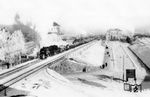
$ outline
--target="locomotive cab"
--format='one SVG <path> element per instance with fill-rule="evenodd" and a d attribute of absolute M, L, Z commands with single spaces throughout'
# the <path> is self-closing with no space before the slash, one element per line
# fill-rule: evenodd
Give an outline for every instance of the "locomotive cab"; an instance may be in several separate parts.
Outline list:
<path fill-rule="evenodd" d="M 40 59 L 46 59 L 48 56 L 48 52 L 47 47 L 42 47 L 44 48 L 40 49 Z"/>

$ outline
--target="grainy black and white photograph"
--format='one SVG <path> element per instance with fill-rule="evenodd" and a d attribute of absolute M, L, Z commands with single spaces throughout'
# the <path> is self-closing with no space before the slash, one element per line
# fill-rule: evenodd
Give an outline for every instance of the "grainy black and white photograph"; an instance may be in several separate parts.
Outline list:
<path fill-rule="evenodd" d="M 0 0 L 0 97 L 149 97 L 150 95 L 150 0 Z"/>

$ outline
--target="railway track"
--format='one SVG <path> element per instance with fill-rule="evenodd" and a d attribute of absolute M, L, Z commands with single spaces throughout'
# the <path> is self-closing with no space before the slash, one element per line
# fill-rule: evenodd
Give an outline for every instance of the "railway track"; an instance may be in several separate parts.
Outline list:
<path fill-rule="evenodd" d="M 4 83 L 2 84 L 1 84 L 0 91 L 2 91 L 7 88 L 13 84 L 17 83 L 17 82 L 26 77 L 38 71 L 47 67 L 47 63 L 48 65 L 50 62 L 49 61 L 47 62 L 37 63 L 39 64 L 35 66 L 33 65 L 29 67 L 31 68 L 27 68 L 19 72 L 17 72 L 17 73 L 12 75 L 1 81 L 0 82 L 1 83 Z M 51 63 L 51 65 L 52 64 L 60 60 L 63 60 L 60 58 L 63 58 L 63 56 L 58 57 L 56 60 L 52 60 Z"/>
<path fill-rule="evenodd" d="M 0 92 L 4 90 L 15 83 L 16 83 L 22 79 L 42 69 L 48 66 L 48 64 L 51 65 L 55 63 L 60 61 L 61 60 L 67 55 L 70 53 L 74 52 L 75 51 L 91 44 L 95 42 L 95 41 L 88 43 L 75 48 L 59 54 L 48 58 L 44 60 L 35 60 L 24 65 L 10 70 L 0 73 Z"/>
<path fill-rule="evenodd" d="M 110 43 L 110 52 L 112 66 L 111 64 L 112 67 L 111 67 L 114 72 L 116 72 L 121 73 L 117 75 L 117 77 L 122 78 L 124 78 L 122 74 L 126 72 L 124 71 L 127 69 L 134 69 L 139 70 L 139 67 L 137 65 L 137 60 L 133 57 L 136 57 L 131 54 L 133 53 L 128 50 L 130 49 L 128 49 L 126 44 L 122 44 L 118 42 L 114 43 L 112 43 L 112 46 Z"/>
<path fill-rule="evenodd" d="M 131 57 L 127 50 L 125 49 L 126 48 L 121 45 L 121 47 L 124 53 L 127 57 L 132 63 L 132 67 L 136 68 L 137 69 L 136 63 L 134 61 Z M 128 48 L 127 47 L 127 49 L 128 49 Z"/>
<path fill-rule="evenodd" d="M 147 38 L 145 38 L 145 42 L 148 44 L 150 44 L 150 40 Z"/>
<path fill-rule="evenodd" d="M 134 55 L 133 57 L 131 53 L 133 53 L 128 51 L 130 51 L 127 46 L 124 46 L 118 42 L 115 46 L 114 44 L 111 46 L 109 46 L 110 50 L 109 52 L 110 52 L 111 59 L 113 63 L 112 66 L 113 64 L 113 68 L 115 68 L 118 63 L 118 62 L 122 62 L 119 64 L 127 64 L 127 68 L 130 69 L 128 68 L 133 68 L 131 69 L 136 68 L 137 69 L 138 68 L 134 59 L 133 60 Z M 125 63 L 123 61 L 124 59 Z M 117 53 L 116 51 L 117 49 Z M 120 61 L 117 61 L 118 60 Z"/>
<path fill-rule="evenodd" d="M 148 45 L 146 44 L 150 45 L 150 39 L 149 38 L 145 38 L 143 39 L 139 39 L 138 42 L 142 45 L 146 45 L 144 44 Z"/>
<path fill-rule="evenodd" d="M 9 69 L 5 71 L 0 73 L 0 79 L 6 78 L 5 77 L 10 75 L 16 72 L 18 72 L 33 65 L 41 61 L 42 60 L 35 59 L 37 60 L 33 60 L 29 62 L 27 62 L 21 66 L 19 66 L 15 68 Z"/>
<path fill-rule="evenodd" d="M 122 45 L 122 48 L 127 57 L 126 56 L 126 60 L 130 60 L 130 64 L 126 63 L 124 63 L 124 67 L 126 67 L 122 70 L 124 71 L 124 75 L 125 75 L 126 75 L 125 71 L 126 73 L 125 69 L 135 69 L 135 76 L 136 80 L 135 81 L 131 81 L 132 84 L 141 84 L 147 74 L 146 73 L 145 69 L 143 67 L 142 69 L 141 63 L 142 65 L 141 61 L 136 57 L 138 56 L 135 56 L 133 52 L 126 46 L 123 47 Z M 127 76 L 125 76 L 123 76 L 125 77 Z"/>

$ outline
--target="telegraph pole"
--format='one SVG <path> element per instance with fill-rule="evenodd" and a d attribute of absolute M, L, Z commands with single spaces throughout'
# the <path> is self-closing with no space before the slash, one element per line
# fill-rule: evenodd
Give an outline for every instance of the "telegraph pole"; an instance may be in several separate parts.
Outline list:
<path fill-rule="evenodd" d="M 124 81 L 124 54 L 123 56 L 123 83 Z"/>

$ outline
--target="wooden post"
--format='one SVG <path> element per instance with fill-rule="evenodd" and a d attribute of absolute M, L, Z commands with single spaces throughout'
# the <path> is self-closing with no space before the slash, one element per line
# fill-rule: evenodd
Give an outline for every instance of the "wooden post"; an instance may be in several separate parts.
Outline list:
<path fill-rule="evenodd" d="M 123 83 L 124 81 L 124 54 L 123 56 Z"/>
<path fill-rule="evenodd" d="M 4 96 L 7 96 L 7 87 L 4 91 Z"/>

